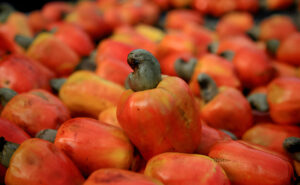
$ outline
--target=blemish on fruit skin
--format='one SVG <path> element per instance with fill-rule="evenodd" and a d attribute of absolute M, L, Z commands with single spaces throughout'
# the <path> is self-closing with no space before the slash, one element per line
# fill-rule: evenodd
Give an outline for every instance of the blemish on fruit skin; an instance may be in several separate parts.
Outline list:
<path fill-rule="evenodd" d="M 230 160 L 221 158 L 213 158 L 214 161 L 218 163 L 227 162 L 231 161 Z"/>
<path fill-rule="evenodd" d="M 127 177 L 119 173 L 113 174 L 112 172 L 111 174 L 107 174 L 107 176 L 103 177 L 101 177 L 95 176 L 93 180 L 96 183 L 110 183 L 112 184 L 116 182 L 120 182 L 124 180 L 125 179 L 127 179 Z"/>
<path fill-rule="evenodd" d="M 10 82 L 9 80 L 5 80 L 4 83 L 5 86 L 9 86 Z"/>
<path fill-rule="evenodd" d="M 188 128 L 190 127 L 190 123 L 193 121 L 190 119 L 189 118 L 186 114 L 186 111 L 182 110 L 184 109 L 178 108 L 178 110 L 180 114 L 181 117 L 184 121 L 185 126 Z"/>
<path fill-rule="evenodd" d="M 34 155 L 35 156 L 27 155 L 26 154 L 26 159 L 25 157 L 26 163 L 30 166 L 34 166 L 38 164 L 39 162 L 39 158 L 38 157 Z"/>

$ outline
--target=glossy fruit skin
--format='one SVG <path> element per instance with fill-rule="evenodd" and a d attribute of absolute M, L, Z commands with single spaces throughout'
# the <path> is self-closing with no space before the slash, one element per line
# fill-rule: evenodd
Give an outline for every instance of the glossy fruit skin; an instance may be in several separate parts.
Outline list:
<path fill-rule="evenodd" d="M 72 8 L 71 4 L 64 2 L 48 2 L 43 6 L 41 10 L 42 14 L 48 21 L 53 22 L 57 22 L 63 20 L 65 14 L 69 13 L 73 11 L 73 6 Z"/>
<path fill-rule="evenodd" d="M 42 11 L 38 10 L 37 10 L 30 12 L 28 16 L 28 23 L 33 33 L 36 34 L 42 31 L 43 30 L 47 29 L 47 27 L 50 22 L 43 14 Z"/>
<path fill-rule="evenodd" d="M 193 41 L 196 46 L 195 51 L 196 49 L 195 53 L 197 58 L 201 57 L 207 53 L 207 48 L 209 44 L 215 40 L 216 36 L 216 34 L 210 30 L 201 25 L 197 24 L 186 24 L 183 28 L 183 32 L 192 38 Z"/>
<path fill-rule="evenodd" d="M 290 163 L 282 158 L 273 154 L 260 149 L 257 149 L 250 145 L 239 141 L 226 141 L 228 142 L 219 143 L 215 145 L 210 151 L 209 156 L 219 163 L 222 167 L 228 176 L 230 180 L 232 185 L 249 185 L 253 184 L 262 185 L 286 185 L 290 184 L 293 177 L 293 169 Z"/>
<path fill-rule="evenodd" d="M 200 13 L 194 10 L 176 9 L 168 12 L 168 13 L 166 16 L 165 24 L 165 28 L 169 29 L 173 29 L 182 30 L 186 25 L 191 24 L 203 24 L 204 21 L 203 18 Z"/>
<path fill-rule="evenodd" d="M 150 52 L 155 56 L 156 56 L 157 48 L 158 44 L 145 36 L 136 31 L 137 30 L 130 26 L 125 25 L 123 26 L 119 26 L 119 27 L 114 29 L 114 33 L 113 34 L 110 38 L 116 41 L 117 41 L 128 44 L 140 49 L 144 49 Z"/>
<path fill-rule="evenodd" d="M 238 76 L 242 83 L 244 87 L 252 88 L 255 87 L 266 85 L 275 77 L 275 70 L 273 67 L 271 62 L 268 57 L 266 53 L 261 50 L 254 48 L 244 48 L 239 50 L 240 51 L 235 54 L 233 61 L 234 66 L 237 72 Z"/>
<path fill-rule="evenodd" d="M 196 46 L 193 40 L 190 36 L 183 32 L 169 32 L 169 33 L 165 35 L 165 36 L 158 45 L 157 54 L 157 56 L 158 60 L 159 60 L 167 55 L 171 54 L 172 53 L 187 53 L 193 55 L 196 53 Z"/>
<path fill-rule="evenodd" d="M 255 125 L 255 126 L 251 128 L 243 135 L 242 139 L 247 142 L 260 145 L 265 147 L 269 149 L 280 153 L 284 155 L 288 156 L 288 154 L 284 149 L 282 145 L 283 142 L 286 138 L 291 137 L 300 137 L 300 128 L 296 126 L 282 125 L 275 124 L 269 123 L 263 123 L 261 124 Z"/>
<path fill-rule="evenodd" d="M 188 61 L 194 57 L 189 53 L 181 52 L 173 52 L 161 58 L 160 61 L 159 61 L 162 74 L 168 75 L 171 76 L 178 76 L 175 69 L 174 65 L 175 65 L 176 60 L 181 59 L 185 60 L 183 61 Z"/>
<path fill-rule="evenodd" d="M 8 19 L 6 20 L 5 25 L 9 31 L 11 38 L 13 39 L 16 35 L 17 34 L 23 35 L 28 37 L 32 37 L 33 35 L 33 34 L 28 23 L 28 19 L 27 17 L 24 13 L 18 12 L 13 12 L 13 13 L 9 15 Z"/>
<path fill-rule="evenodd" d="M 77 168 L 71 160 L 59 149 L 52 143 L 36 138 L 32 138 L 34 139 L 29 139 L 22 143 L 15 152 L 10 160 L 10 164 L 5 177 L 5 183 L 8 185 L 48 185 L 52 184 L 61 185 L 81 185 L 84 181 L 84 179 Z"/>
<path fill-rule="evenodd" d="M 104 110 L 99 114 L 98 119 L 101 122 L 103 122 L 114 126 L 122 129 L 119 123 L 117 118 L 116 111 L 117 110 L 116 106 L 115 106 L 108 108 Z"/>
<path fill-rule="evenodd" d="M 240 52 L 238 51 L 246 47 L 249 48 L 255 48 L 257 47 L 255 43 L 256 42 L 251 41 L 248 37 L 242 36 L 237 36 L 233 37 L 225 38 L 221 40 L 220 41 L 217 51 L 217 54 L 220 54 L 225 51 L 231 51 L 235 53 L 236 53 Z"/>
<path fill-rule="evenodd" d="M 117 59 L 123 62 L 123 63 L 127 65 L 126 60 L 127 62 L 127 56 L 129 53 L 137 48 L 131 45 L 110 39 L 106 39 L 102 41 L 98 44 L 97 51 L 96 59 L 97 63 L 100 63 L 103 57 L 107 57 Z"/>
<path fill-rule="evenodd" d="M 134 29 L 137 33 L 143 36 L 152 41 L 157 43 L 161 41 L 165 35 L 165 32 L 162 30 L 154 26 L 149 25 L 145 24 L 139 24 L 135 26 Z"/>
<path fill-rule="evenodd" d="M 216 143 L 228 140 L 231 140 L 230 136 L 221 131 L 217 129 L 215 129 L 205 124 L 202 124 L 202 133 L 201 142 L 198 147 L 196 151 L 197 154 L 208 155 L 208 154 L 210 150 Z"/>
<path fill-rule="evenodd" d="M 83 115 L 96 118 L 98 117 L 99 113 L 109 107 L 116 106 L 121 96 L 125 89 L 119 85 L 101 78 L 94 73 L 87 71 L 79 71 L 72 74 L 63 85 L 59 92 L 59 96 L 62 101 L 68 108 L 71 112 L 73 116 L 77 115 Z"/>
<path fill-rule="evenodd" d="M 209 14 L 218 17 L 223 15 L 229 12 L 232 12 L 236 10 L 243 11 L 255 12 L 259 9 L 259 4 L 258 0 L 229 0 L 231 1 L 225 0 L 195 0 L 193 3 L 193 8 L 197 10 L 204 14 Z"/>
<path fill-rule="evenodd" d="M 54 73 L 37 62 L 25 56 L 20 55 L 16 54 L 13 54 L 2 58 L 0 62 L 0 87 L 3 87 L 12 89 L 19 93 L 27 92 L 33 89 L 40 88 L 47 90 L 50 90 L 49 80 L 55 77 Z"/>
<path fill-rule="evenodd" d="M 1 124 L 0 131 L 0 137 L 4 137 L 6 141 L 12 142 L 20 144 L 27 139 L 31 138 L 30 137 L 26 132 L 15 124 L 5 119 L 1 118 L 0 119 L 0 126 Z"/>
<path fill-rule="evenodd" d="M 122 86 L 124 86 L 126 80 L 128 75 L 133 71 L 130 67 L 129 65 L 118 59 L 112 58 L 114 57 L 102 56 L 104 57 L 100 57 L 97 61 L 97 67 L 95 72 L 98 76 L 102 78 L 116 83 Z"/>
<path fill-rule="evenodd" d="M 75 118 L 69 120 L 62 124 L 62 125 L 58 130 L 55 141 L 55 145 L 66 153 L 74 162 L 79 168 L 86 177 L 96 170 L 102 168 L 116 168 L 129 169 L 133 156 L 133 147 L 128 138 L 121 129 L 107 124 L 94 119 L 88 118 Z M 93 138 L 93 142 L 89 142 L 91 138 Z"/>
<path fill-rule="evenodd" d="M 199 121 L 197 107 L 193 95 L 189 89 L 187 84 L 181 79 L 177 77 L 165 77 L 158 85 L 155 89 L 146 90 L 138 92 L 133 92 L 132 90 L 128 90 L 123 93 L 117 107 L 117 117 L 120 124 L 123 129 L 133 143 L 139 150 L 144 158 L 148 159 L 157 154 L 169 151 L 187 152 L 190 153 L 196 149 L 201 139 L 201 125 Z"/>
<path fill-rule="evenodd" d="M 257 11 L 259 8 L 259 1 L 257 0 L 236 0 L 236 9 L 241 11 L 256 12 L 257 12 Z"/>
<path fill-rule="evenodd" d="M 292 34 L 297 32 L 297 29 L 290 17 L 286 16 L 279 15 L 275 15 L 265 19 L 260 23 L 259 28 L 260 28 L 259 37 L 260 40 L 265 41 L 272 39 L 276 39 L 280 41 L 281 41 L 288 37 Z"/>
<path fill-rule="evenodd" d="M 16 44 L 11 36 L 10 31 L 5 25 L 1 25 L 0 28 L 0 56 L 4 56 L 10 53 L 16 54 L 21 54 L 25 53 L 23 49 L 24 48 L 22 48 Z"/>
<path fill-rule="evenodd" d="M 83 185 L 108 185 L 112 184 L 117 185 L 163 185 L 158 180 L 148 177 L 147 177 L 142 174 L 120 169 L 107 168 L 105 169 L 100 169 L 91 174 L 89 178 L 87 179 Z"/>
<path fill-rule="evenodd" d="M 106 10 L 104 13 L 104 19 L 108 24 L 110 26 L 115 29 L 116 28 L 120 26 L 127 25 L 135 25 L 139 23 L 143 23 L 147 24 L 152 25 L 156 22 L 159 17 L 159 8 L 155 3 L 151 1 L 139 0 L 130 0 L 132 1 L 127 1 L 119 5 Z"/>
<path fill-rule="evenodd" d="M 89 56 L 89 54 L 93 51 L 94 47 L 94 45 L 89 35 L 81 28 L 79 26 L 73 25 L 69 23 L 65 23 L 61 25 L 55 33 L 54 35 L 62 41 L 67 45 L 80 56 Z"/>
<path fill-rule="evenodd" d="M 30 136 L 22 129 L 13 123 L 7 120 L 0 118 L 0 137 L 4 137 L 6 141 L 14 142 L 15 143 L 20 144 L 26 140 L 30 138 Z M 4 185 L 4 179 L 6 171 L 6 169 L 1 163 L 0 165 L 0 184 L 3 183 Z"/>
<path fill-rule="evenodd" d="M 270 115 L 272 119 L 275 123 L 290 125 L 295 125 L 299 123 L 300 119 L 299 110 L 300 112 L 300 107 L 298 102 L 300 101 L 299 89 L 300 87 L 300 81 L 298 78 L 290 77 L 280 77 L 282 78 L 277 78 L 272 81 L 268 86 L 267 93 L 267 97 L 270 108 Z"/>
<path fill-rule="evenodd" d="M 230 181 L 221 167 L 212 159 L 208 157 L 203 155 L 178 153 L 172 152 L 169 152 L 161 154 L 155 156 L 148 161 L 144 174 L 151 177 L 159 180 L 166 185 L 179 185 L 183 184 L 196 185 L 200 184 L 203 185 L 219 185 L 217 184 L 229 185 Z"/>
<path fill-rule="evenodd" d="M 72 73 L 75 67 L 79 62 L 79 58 L 77 54 L 70 48 L 60 40 L 53 35 L 49 33 L 42 33 L 37 36 L 37 37 L 27 50 L 27 56 L 39 62 L 51 70 L 56 73 L 56 75 L 60 77 L 62 76 L 66 76 Z"/>
<path fill-rule="evenodd" d="M 66 19 L 66 22 L 72 23 L 82 28 L 85 32 L 89 34 L 89 36 L 93 39 L 98 39 L 106 35 L 112 31 L 110 26 L 108 24 L 104 19 L 103 14 L 97 6 L 96 2 L 84 1 L 80 2 L 79 2 L 74 10 L 74 11 L 67 15 Z"/>
<path fill-rule="evenodd" d="M 243 12 L 233 12 L 223 16 L 218 22 L 216 26 L 216 30 L 220 38 L 224 38 L 232 36 L 241 35 L 245 34 L 247 30 L 251 28 L 253 26 L 254 22 L 253 16 L 249 13 Z"/>
<path fill-rule="evenodd" d="M 209 14 L 218 17 L 224 14 L 232 11 L 235 10 L 237 5 L 236 0 L 195 0 L 193 3 L 194 8 L 204 14 Z"/>
<path fill-rule="evenodd" d="M 199 96 L 200 92 L 199 84 L 198 83 L 197 79 L 199 74 L 204 73 L 205 73 L 213 78 L 213 79 L 219 87 L 221 86 L 225 86 L 232 87 L 238 89 L 242 88 L 241 87 L 241 83 L 236 74 L 233 64 L 228 61 L 225 59 L 219 56 L 211 54 L 207 54 L 205 55 L 199 59 L 196 65 L 190 82 L 189 81 L 189 85 L 194 94 Z"/>
<path fill-rule="evenodd" d="M 298 45 L 300 41 L 300 32 L 299 34 L 298 32 L 288 36 L 287 38 L 282 41 L 277 51 L 276 55 L 277 59 L 288 64 L 290 64 L 296 66 L 300 66 L 300 53 Z"/>
<path fill-rule="evenodd" d="M 221 88 L 220 91 L 212 100 L 202 107 L 201 112 L 202 119 L 210 126 L 215 128 L 227 130 L 233 133 L 240 139 L 241 135 L 251 127 L 253 123 L 253 118 L 251 108 L 249 103 L 246 99 L 241 92 L 233 88 Z"/>
<path fill-rule="evenodd" d="M 130 67 L 126 62 L 127 60 L 127 56 L 132 50 L 137 49 L 135 46 L 120 41 L 116 41 L 112 39 L 106 39 L 101 42 L 100 43 L 97 48 L 96 61 L 97 65 L 96 72 L 97 75 L 107 80 L 112 81 L 122 86 L 124 86 L 125 82 L 126 79 L 129 74 L 129 73 L 133 71 Z"/>
<path fill-rule="evenodd" d="M 276 60 L 271 62 L 273 63 L 272 64 L 276 71 L 276 77 L 298 77 L 297 71 L 298 73 L 298 68 L 289 64 Z"/>
<path fill-rule="evenodd" d="M 3 109 L 1 113 L 1 118 L 4 118 L 16 124 L 23 129 L 32 136 L 36 136 L 34 135 L 41 130 L 49 128 L 53 129 L 57 129 L 60 125 L 60 124 L 69 119 L 70 119 L 70 115 L 69 111 L 63 103 L 55 96 L 47 91 L 40 89 L 35 89 L 26 93 L 22 93 L 17 95 L 10 100 Z"/>

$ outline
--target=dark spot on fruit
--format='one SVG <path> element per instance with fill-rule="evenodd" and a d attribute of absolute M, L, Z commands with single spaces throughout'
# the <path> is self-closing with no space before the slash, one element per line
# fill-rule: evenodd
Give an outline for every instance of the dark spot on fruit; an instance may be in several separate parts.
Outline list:
<path fill-rule="evenodd" d="M 27 155 L 25 159 L 28 165 L 34 166 L 38 164 L 39 162 L 39 157 L 38 157 L 35 155 Z"/>
<path fill-rule="evenodd" d="M 186 127 L 189 128 L 190 126 L 191 121 L 188 117 L 183 109 L 179 108 L 178 110 L 180 114 L 180 115 L 184 122 Z"/>
<path fill-rule="evenodd" d="M 219 163 L 226 162 L 230 161 L 231 160 L 218 158 L 213 158 L 215 162 Z"/>
<path fill-rule="evenodd" d="M 10 81 L 9 80 L 5 80 L 4 83 L 4 87 L 9 87 L 10 83 Z"/>
<path fill-rule="evenodd" d="M 113 173 L 108 173 L 107 176 L 103 177 L 96 177 L 94 178 L 94 182 L 99 183 L 114 183 L 122 181 L 123 179 L 127 179 L 128 178 L 123 175 L 118 173 L 111 172 Z"/>

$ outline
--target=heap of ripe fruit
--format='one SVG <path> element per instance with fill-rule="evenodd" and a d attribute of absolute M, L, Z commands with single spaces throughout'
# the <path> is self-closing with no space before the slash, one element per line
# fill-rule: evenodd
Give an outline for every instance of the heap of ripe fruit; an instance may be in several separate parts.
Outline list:
<path fill-rule="evenodd" d="M 16 11 L 7 4 L 1 4 L 0 26 L 0 182 L 9 185 L 205 185 L 290 185 L 299 183 L 300 169 L 300 33 L 298 29 L 300 4 L 291 0 L 99 0 L 95 1 L 80 1 L 74 4 L 62 2 L 49 2 L 40 9 L 26 14 Z M 281 14 L 287 10 L 289 14 Z"/>

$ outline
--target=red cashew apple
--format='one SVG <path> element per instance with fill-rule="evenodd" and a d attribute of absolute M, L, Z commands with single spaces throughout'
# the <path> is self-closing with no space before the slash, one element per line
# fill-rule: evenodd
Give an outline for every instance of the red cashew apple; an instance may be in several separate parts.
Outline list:
<path fill-rule="evenodd" d="M 39 62 L 45 66 L 49 69 L 56 73 L 57 76 L 66 76 L 72 73 L 74 69 L 79 62 L 79 57 L 70 47 L 50 33 L 42 33 L 37 36 L 29 47 L 27 51 L 27 56 Z"/>
<path fill-rule="evenodd" d="M 272 119 L 275 123 L 291 125 L 300 123 L 300 113 L 299 115 L 300 107 L 300 96 L 299 92 L 300 86 L 300 79 L 293 77 L 281 77 L 283 78 L 278 78 L 274 79 L 271 83 L 269 83 L 267 91 L 267 98 L 270 108 L 270 115 Z"/>
<path fill-rule="evenodd" d="M 207 75 L 203 73 L 199 75 L 198 80 L 201 87 L 201 93 L 202 97 L 206 103 L 201 109 L 201 117 L 209 126 L 220 129 L 224 129 L 229 131 L 233 133 L 239 138 L 252 126 L 253 122 L 253 117 L 251 107 L 247 100 L 239 90 L 233 88 L 227 87 L 222 87 L 218 89 L 215 83 L 212 78 Z"/>
<path fill-rule="evenodd" d="M 239 141 L 227 141 L 225 142 L 219 143 L 214 146 L 209 153 L 209 157 L 213 158 L 224 170 L 233 185 L 254 185 L 252 184 L 261 185 L 286 185 L 291 184 L 291 180 L 293 177 L 293 169 L 290 163 L 284 159 L 278 156 L 260 149 L 255 148 L 252 146 Z"/>
<path fill-rule="evenodd" d="M 263 146 L 271 150 L 273 150 L 282 154 L 288 156 L 287 152 L 283 148 L 282 144 L 285 139 L 289 137 L 300 137 L 300 128 L 296 126 L 282 125 L 275 124 L 269 123 L 263 123 L 256 125 L 249 129 L 244 134 L 242 138 L 245 141 Z"/>
<path fill-rule="evenodd" d="M 55 145 L 66 153 L 74 162 L 79 168 L 86 177 L 96 170 L 103 168 L 116 168 L 129 169 L 133 158 L 133 147 L 128 138 L 123 132 L 122 130 L 116 127 L 100 122 L 97 120 L 89 118 L 75 118 L 64 122 L 58 130 L 55 140 Z"/>
<path fill-rule="evenodd" d="M 30 136 L 22 129 L 15 124 L 7 120 L 0 118 L 0 137 L 4 137 L 6 141 L 12 142 L 15 143 L 20 144 L 26 140 L 30 138 Z M 0 184 L 4 184 L 4 179 L 6 172 L 6 167 L 1 164 L 0 165 Z"/>
<path fill-rule="evenodd" d="M 25 56 L 14 54 L 2 58 L 0 61 L 0 88 L 9 88 L 14 90 L 19 93 L 27 92 L 33 89 L 40 88 L 47 90 L 50 90 L 49 80 L 55 76 L 54 73 L 37 62 Z"/>
<path fill-rule="evenodd" d="M 91 174 L 88 179 L 87 179 L 83 185 L 112 185 L 110 184 L 119 185 L 163 185 L 162 183 L 155 179 L 148 177 L 147 177 L 142 174 L 120 169 L 107 168 L 105 169 L 100 169 Z"/>
<path fill-rule="evenodd" d="M 38 132 L 42 130 L 47 128 L 56 129 L 64 122 L 70 118 L 70 113 L 66 106 L 55 96 L 47 91 L 40 89 L 36 89 L 25 93 L 18 94 L 10 99 L 3 109 L 1 113 L 1 118 L 4 118 L 14 123 L 19 126 L 32 136 L 34 136 Z"/>
<path fill-rule="evenodd" d="M 146 166 L 144 174 L 147 176 L 160 180 L 165 185 L 180 185 L 184 184 L 193 185 L 229 185 L 230 181 L 220 165 L 219 165 L 212 159 L 206 156 L 197 154 L 188 154 L 180 153 L 169 152 L 161 154 L 155 156 L 149 160 Z"/>
<path fill-rule="evenodd" d="M 11 157 L 9 162 L 9 166 L 6 173 L 5 180 L 5 184 L 10 185 L 38 185 L 45 184 L 68 185 L 81 185 L 84 181 L 84 179 L 80 172 L 73 162 L 68 158 L 66 154 L 54 145 L 54 144 L 47 141 L 36 138 L 25 140 L 20 146 L 15 146 L 16 149 Z M 13 143 L 8 143 L 9 145 L 13 145 Z"/>
<path fill-rule="evenodd" d="M 129 64 L 135 71 L 128 76 L 130 89 L 124 92 L 121 97 L 117 107 L 117 117 L 120 124 L 123 129 L 133 143 L 139 150 L 145 159 L 149 159 L 155 155 L 165 152 L 170 151 L 187 152 L 191 153 L 195 151 L 201 139 L 201 125 L 198 116 L 197 108 L 194 97 L 187 84 L 181 79 L 177 77 L 161 77 L 160 68 L 158 61 L 152 54 L 142 49 L 138 49 L 131 52 L 128 56 L 127 60 Z"/>
<path fill-rule="evenodd" d="M 107 108 L 117 105 L 120 98 L 125 89 L 121 86 L 117 84 L 104 79 L 98 76 L 94 73 L 89 71 L 85 71 L 81 70 L 83 71 L 78 71 L 72 74 L 62 86 L 59 92 L 59 96 L 62 101 L 68 108 L 73 116 L 79 115 L 97 118 L 101 111 L 105 110 Z"/>
<path fill-rule="evenodd" d="M 73 25 L 69 23 L 65 23 L 63 24 L 62 24 L 58 27 L 56 32 L 54 33 L 55 37 L 59 38 L 62 41 L 67 45 L 75 52 L 80 56 L 89 56 L 91 52 L 92 52 L 94 48 L 94 44 L 92 41 L 92 40 L 88 34 L 81 28 L 79 26 Z"/>

